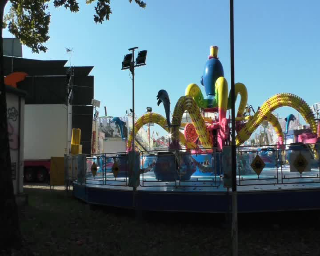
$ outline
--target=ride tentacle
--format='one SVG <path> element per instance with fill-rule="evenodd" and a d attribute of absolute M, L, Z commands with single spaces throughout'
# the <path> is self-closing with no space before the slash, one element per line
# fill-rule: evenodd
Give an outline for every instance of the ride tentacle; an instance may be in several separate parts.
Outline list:
<path fill-rule="evenodd" d="M 262 122 L 264 120 L 268 119 L 268 115 L 276 109 L 280 107 L 286 106 L 291 107 L 297 110 L 302 116 L 306 122 L 310 124 L 310 126 L 312 133 L 316 134 L 316 128 L 317 130 L 316 124 L 312 110 L 304 100 L 297 96 L 289 93 L 282 93 L 274 96 L 268 99 L 255 114 L 245 125 L 238 133 L 236 137 L 236 144 L 240 145 L 250 138 L 251 134 L 255 131 Z"/>
<path fill-rule="evenodd" d="M 200 113 L 200 110 L 193 98 L 185 96 L 181 96 L 175 107 L 172 118 L 172 125 L 171 129 L 172 139 L 172 148 L 177 148 L 179 144 L 179 126 L 180 128 L 183 113 L 187 110 L 191 118 L 194 125 L 200 141 L 203 147 L 208 149 L 212 148 L 212 141 L 209 134 L 208 130 L 206 128 L 205 122 L 203 118 Z"/>
<path fill-rule="evenodd" d="M 135 135 L 136 135 L 142 126 L 151 123 L 156 123 L 169 133 L 170 131 L 168 127 L 167 126 L 167 120 L 162 115 L 155 113 L 147 113 L 139 118 L 136 122 L 135 125 Z M 198 147 L 195 143 L 189 142 L 185 139 L 184 135 L 180 132 L 179 133 L 179 142 L 187 148 L 194 149 Z M 128 138 L 127 144 L 127 148 L 130 152 L 132 149 L 132 143 L 133 135 L 132 130 Z"/>
<path fill-rule="evenodd" d="M 239 94 L 241 98 L 239 105 L 237 115 L 237 117 L 239 117 L 243 116 L 244 111 L 247 104 L 248 98 L 248 94 L 246 86 L 242 83 L 236 83 L 235 86 L 235 100 L 236 102 L 237 98 Z M 231 109 L 231 91 L 230 91 L 228 99 L 228 109 Z"/>
<path fill-rule="evenodd" d="M 202 93 L 200 88 L 197 84 L 193 83 L 188 85 L 185 91 L 185 96 L 192 97 L 196 103 L 199 108 L 203 109 L 208 108 L 211 103 L 212 105 L 212 107 L 217 107 L 217 102 L 215 98 L 211 100 L 207 99 L 205 99 Z"/>

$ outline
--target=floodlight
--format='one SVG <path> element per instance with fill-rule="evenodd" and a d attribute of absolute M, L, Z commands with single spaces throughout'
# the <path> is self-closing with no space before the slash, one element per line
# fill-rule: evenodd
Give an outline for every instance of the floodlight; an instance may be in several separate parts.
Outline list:
<path fill-rule="evenodd" d="M 145 65 L 147 52 L 146 50 L 138 52 L 138 56 L 136 59 L 136 64 L 134 60 L 135 56 L 135 50 L 139 48 L 137 47 L 133 47 L 129 49 L 128 50 L 132 53 L 125 55 L 124 59 L 122 63 L 122 70 L 129 69 L 132 75 L 132 109 L 130 109 L 130 113 L 131 112 L 133 117 L 132 120 L 132 131 L 133 135 L 132 142 L 132 149 L 134 153 L 135 151 L 135 125 L 135 121 L 134 116 L 135 118 L 134 98 L 134 86 L 135 68 L 140 66 Z"/>
<path fill-rule="evenodd" d="M 129 69 L 132 61 L 132 55 L 133 57 L 132 53 L 126 55 L 125 54 L 124 59 L 122 63 L 122 70 L 127 69 Z"/>
<path fill-rule="evenodd" d="M 143 50 L 139 52 L 137 57 L 136 60 L 136 65 L 145 65 L 147 54 L 147 50 Z"/>

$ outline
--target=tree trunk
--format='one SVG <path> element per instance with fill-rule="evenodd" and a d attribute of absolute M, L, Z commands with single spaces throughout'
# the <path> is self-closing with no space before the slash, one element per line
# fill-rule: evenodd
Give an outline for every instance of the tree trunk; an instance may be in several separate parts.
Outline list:
<path fill-rule="evenodd" d="M 6 90 L 4 82 L 3 48 L 2 30 L 4 10 L 6 3 L 7 5 L 8 0 L 0 0 L 0 255 L 3 250 L 11 250 L 9 249 L 20 247 L 21 243 L 21 237 L 19 220 L 17 207 L 14 194 L 13 185 L 11 174 L 11 163 L 10 152 L 7 128 L 7 115 L 6 94 Z"/>

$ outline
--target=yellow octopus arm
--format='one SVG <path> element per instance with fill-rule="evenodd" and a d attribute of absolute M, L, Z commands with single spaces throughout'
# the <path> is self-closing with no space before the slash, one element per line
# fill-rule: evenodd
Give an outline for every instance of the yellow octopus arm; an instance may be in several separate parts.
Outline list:
<path fill-rule="evenodd" d="M 180 126 L 183 113 L 187 110 L 189 113 L 198 135 L 201 143 L 205 148 L 212 148 L 212 144 L 210 138 L 209 133 L 206 128 L 205 122 L 200 113 L 200 110 L 193 98 L 185 96 L 182 96 L 178 101 L 175 107 L 172 118 L 172 126 L 171 131 L 173 140 L 178 140 L 179 138 L 179 128 Z"/>
<path fill-rule="evenodd" d="M 268 116 L 271 112 L 280 107 L 285 106 L 291 107 L 295 109 L 300 113 L 307 123 L 309 123 L 311 129 L 313 133 L 316 133 L 316 124 L 313 113 L 309 106 L 304 100 L 297 96 L 292 94 L 286 93 L 282 93 L 274 96 L 268 99 L 255 114 L 238 133 L 236 139 L 236 145 L 240 145 L 248 139 L 249 139 L 252 133 L 256 130 L 263 120 L 268 119 Z"/>
<path fill-rule="evenodd" d="M 237 117 L 241 117 L 243 115 L 245 108 L 247 104 L 248 98 L 248 94 L 246 86 L 242 83 L 236 83 L 235 86 L 235 101 L 237 100 L 237 96 L 240 95 L 241 98 L 238 110 Z M 228 99 L 228 109 L 231 109 L 231 91 L 230 91 Z"/>
<path fill-rule="evenodd" d="M 167 122 L 165 118 L 159 114 L 155 113 L 147 113 L 139 118 L 135 124 L 135 134 L 137 134 L 137 133 L 142 126 L 149 123 L 155 123 L 159 125 L 165 130 L 169 133 L 169 129 L 167 127 Z M 179 137 L 181 145 L 182 144 L 188 148 L 197 148 L 197 145 L 194 143 L 186 141 L 185 137 L 184 136 L 180 131 L 179 133 Z M 129 148 L 131 147 L 132 139 L 133 139 L 132 132 L 131 132 L 128 139 L 127 146 Z"/>
<path fill-rule="evenodd" d="M 192 97 L 200 108 L 205 108 L 207 107 L 207 103 L 203 96 L 200 87 L 196 84 L 193 83 L 188 85 L 185 91 L 185 96 Z"/>
<path fill-rule="evenodd" d="M 223 77 L 219 77 L 216 81 L 215 86 L 216 96 L 216 100 L 218 104 L 218 108 L 224 110 L 222 111 L 227 111 L 228 105 L 228 85 L 227 80 Z"/>
<path fill-rule="evenodd" d="M 273 127 L 278 137 L 280 137 L 283 142 L 284 139 L 284 135 L 280 124 L 276 116 L 275 117 L 272 113 L 268 113 L 264 120 L 268 121 Z M 245 120 L 247 121 L 253 118 L 253 116 L 242 116 L 240 117 L 236 117 L 236 121 L 241 121 Z"/>

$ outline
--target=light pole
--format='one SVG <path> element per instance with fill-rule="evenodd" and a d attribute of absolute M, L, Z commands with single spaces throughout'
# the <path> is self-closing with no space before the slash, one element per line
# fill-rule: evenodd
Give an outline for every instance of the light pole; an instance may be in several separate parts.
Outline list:
<path fill-rule="evenodd" d="M 146 61 L 147 51 L 145 50 L 139 52 L 136 60 L 134 60 L 134 56 L 135 50 L 139 48 L 137 47 L 134 47 L 127 49 L 132 52 L 124 56 L 124 59 L 122 63 L 122 70 L 129 69 L 131 69 L 130 70 L 132 74 L 132 132 L 133 136 L 132 141 L 132 149 L 134 153 L 135 151 L 135 130 L 134 126 L 135 120 L 134 122 L 135 114 L 134 94 L 134 87 L 135 67 L 146 65 Z"/>
<path fill-rule="evenodd" d="M 150 121 L 148 124 L 148 138 L 149 148 L 149 152 L 151 150 L 150 145 Z M 147 107 L 146 110 L 147 113 L 151 113 L 152 111 L 152 107 Z"/>

